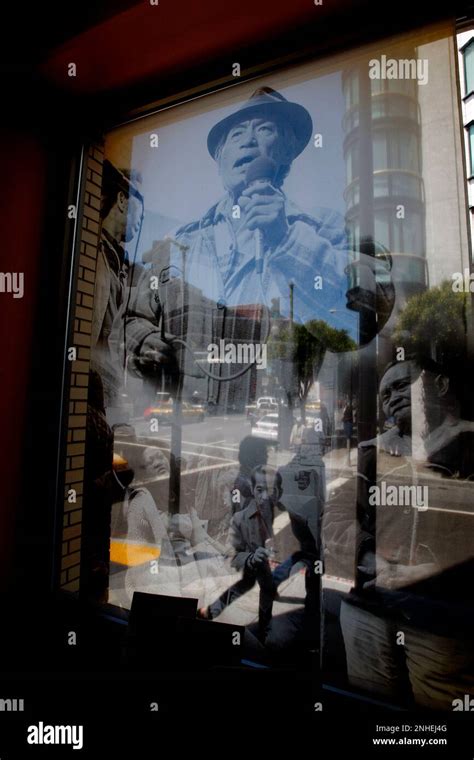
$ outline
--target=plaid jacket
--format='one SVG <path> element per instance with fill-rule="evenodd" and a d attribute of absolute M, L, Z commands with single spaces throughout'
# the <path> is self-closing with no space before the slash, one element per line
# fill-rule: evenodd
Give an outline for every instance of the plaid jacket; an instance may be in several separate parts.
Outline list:
<path fill-rule="evenodd" d="M 188 376 L 202 377 L 195 360 L 205 358 L 210 343 L 218 343 L 222 337 L 227 342 L 265 342 L 270 332 L 269 314 L 271 305 L 278 302 L 281 317 L 290 316 L 289 283 L 293 281 L 293 313 L 295 321 L 323 320 L 334 328 L 345 329 L 355 341 L 358 335 L 358 314 L 347 308 L 347 292 L 349 285 L 347 267 L 354 258 L 349 250 L 342 216 L 324 208 L 317 217 L 302 212 L 287 200 L 286 207 L 288 232 L 274 249 L 265 251 L 263 274 L 256 273 L 255 257 L 241 256 L 235 251 L 229 252 L 235 263 L 226 273 L 222 273 L 222 251 L 217 251 L 217 228 L 224 220 L 217 203 L 201 219 L 178 229 L 171 236 L 187 248 L 184 258 L 185 274 L 183 287 L 183 253 L 173 245 L 169 258 L 156 257 L 143 273 L 127 314 L 127 353 L 138 356 L 145 337 L 162 330 L 186 341 L 188 348 L 175 344 L 181 370 Z M 229 371 L 229 365 L 221 364 L 216 367 L 221 376 Z M 232 373 L 240 368 L 233 364 Z"/>

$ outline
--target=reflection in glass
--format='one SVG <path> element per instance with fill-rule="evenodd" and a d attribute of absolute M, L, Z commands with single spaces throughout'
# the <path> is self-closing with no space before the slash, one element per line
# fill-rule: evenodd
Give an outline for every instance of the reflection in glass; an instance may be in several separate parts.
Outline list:
<path fill-rule="evenodd" d="M 99 414 L 108 460 L 97 474 L 91 465 L 95 438 L 88 439 L 86 514 L 96 503 L 111 511 L 110 566 L 104 561 L 100 597 L 129 608 L 134 591 L 197 598 L 200 619 L 246 626 L 245 653 L 266 664 L 295 661 L 321 649 L 324 672 L 341 686 L 371 692 L 398 704 L 449 709 L 453 699 L 472 688 L 471 624 L 472 414 L 467 386 L 470 375 L 470 302 L 451 288 L 450 273 L 463 270 L 469 254 L 457 207 L 463 204 L 456 171 L 445 169 L 446 156 L 456 166 L 460 145 L 453 126 L 449 38 L 411 40 L 379 54 L 430 60 L 430 78 L 425 85 L 406 79 L 369 79 L 369 59 L 363 51 L 324 75 L 312 64 L 256 82 L 179 107 L 138 120 L 107 135 L 101 239 L 96 278 L 92 362 L 107 391 Z M 149 134 L 160 130 L 160 151 L 150 151 Z M 101 491 L 102 478 L 114 491 Z M 314 139 L 321 132 L 323 149 Z"/>

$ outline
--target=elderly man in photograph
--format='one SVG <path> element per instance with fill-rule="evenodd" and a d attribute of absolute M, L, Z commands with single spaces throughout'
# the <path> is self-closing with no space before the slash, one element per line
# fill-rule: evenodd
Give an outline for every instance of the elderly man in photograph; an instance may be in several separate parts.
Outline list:
<path fill-rule="evenodd" d="M 278 303 L 281 314 L 301 323 L 319 319 L 338 329 L 346 329 L 353 338 L 357 337 L 358 316 L 347 305 L 348 278 L 347 266 L 351 261 L 343 218 L 336 212 L 322 208 L 316 217 L 302 212 L 283 193 L 282 186 L 294 161 L 310 142 L 313 129 L 311 116 L 303 106 L 289 101 L 269 87 L 261 87 L 233 113 L 212 126 L 207 139 L 208 152 L 216 162 L 225 192 L 222 198 L 200 218 L 172 232 L 171 236 L 179 245 L 173 245 L 168 269 L 158 254 L 143 278 L 130 305 L 127 322 L 127 350 L 138 359 L 134 366 L 146 376 L 149 367 L 168 360 L 170 347 L 160 326 L 163 313 L 170 310 L 165 296 L 150 287 L 151 276 L 170 282 L 166 271 L 175 270 L 180 278 L 184 264 L 189 301 L 196 293 L 209 306 L 218 310 L 222 320 L 226 309 L 238 309 L 245 305 Z M 199 330 L 203 346 L 207 339 L 232 338 L 231 334 L 210 334 L 219 320 L 214 319 L 214 327 L 203 323 Z M 167 298 L 175 308 L 178 295 Z M 387 320 L 379 314 L 378 329 Z M 292 282 L 292 306 L 288 296 Z M 376 277 L 372 273 L 374 293 Z M 385 300 L 378 297 L 378 305 Z"/>
<path fill-rule="evenodd" d="M 376 282 L 375 265 L 380 266 L 380 260 L 363 253 L 358 254 L 358 272 L 365 270 L 363 288 L 355 299 L 349 273 L 356 254 L 349 250 L 343 216 L 323 207 L 314 216 L 302 211 L 284 195 L 282 187 L 294 161 L 310 143 L 314 125 L 308 110 L 268 87 L 260 87 L 249 99 L 211 128 L 207 140 L 208 151 L 216 163 L 225 192 L 222 198 L 200 218 L 170 233 L 171 245 L 168 259 L 164 258 L 158 245 L 156 256 L 146 254 L 152 265 L 143 274 L 126 315 L 127 352 L 131 359 L 128 367 L 139 377 L 159 383 L 170 363 L 177 360 L 181 374 L 185 378 L 184 393 L 194 391 L 199 377 L 208 401 L 231 409 L 230 397 L 242 405 L 248 403 L 250 374 L 222 383 L 241 368 L 222 364 L 213 367 L 210 381 L 201 370 L 210 343 L 266 342 L 272 328 L 270 317 L 272 304 L 278 304 L 278 316 L 311 326 L 310 321 L 323 321 L 333 328 L 347 331 L 351 338 L 364 345 L 375 336 L 359 332 L 359 310 L 362 303 L 377 311 L 378 319 L 373 321 L 374 331 L 381 329 L 389 317 L 393 303 L 393 287 L 389 278 Z M 312 186 L 308 186 L 308 202 L 311 203 Z M 157 289 L 150 286 L 153 280 L 160 283 Z M 192 175 L 188 180 L 188 187 L 192 187 Z"/>

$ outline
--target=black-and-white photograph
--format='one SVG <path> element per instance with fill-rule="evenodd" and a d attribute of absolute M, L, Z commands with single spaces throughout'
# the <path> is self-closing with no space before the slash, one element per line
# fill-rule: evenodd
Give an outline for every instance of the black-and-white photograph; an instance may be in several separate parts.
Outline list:
<path fill-rule="evenodd" d="M 125 738 L 132 737 L 135 753 L 163 750 L 173 715 L 196 745 L 227 748 L 239 719 L 238 751 L 259 751 L 244 738 L 244 727 L 300 749 L 309 725 L 312 751 L 388 753 L 410 745 L 448 760 L 470 760 L 474 687 L 474 310 L 474 13 L 464 0 L 452 7 L 402 2 L 386 7 L 369 0 L 241 0 L 235 4 L 215 0 L 98 0 L 88 7 L 12 7 L 0 60 L 5 114 L 1 129 L 4 272 L 0 272 L 0 320 L 4 350 L 0 368 L 3 486 L 0 508 L 0 760 L 23 756 L 24 746 L 61 745 L 102 756 L 123 756 Z M 227 743 L 214 736 L 217 725 L 225 730 Z"/>

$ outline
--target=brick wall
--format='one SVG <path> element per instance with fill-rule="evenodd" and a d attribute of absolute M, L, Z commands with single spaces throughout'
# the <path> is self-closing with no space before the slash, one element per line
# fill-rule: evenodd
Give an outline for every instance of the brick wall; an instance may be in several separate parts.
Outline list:
<path fill-rule="evenodd" d="M 76 347 L 77 359 L 71 363 L 70 386 L 66 390 L 69 394 L 67 425 L 67 441 L 61 565 L 60 587 L 70 591 L 79 591 L 82 509 L 89 363 L 96 263 L 100 224 L 100 207 L 103 155 L 103 146 L 93 145 L 86 153 L 84 162 L 85 190 L 81 224 L 79 231 L 79 258 L 75 291 L 76 295 L 74 313 L 70 315 L 73 320 L 73 331 L 68 348 Z M 76 501 L 72 503 L 68 498 L 69 490 L 74 488 Z"/>

